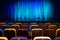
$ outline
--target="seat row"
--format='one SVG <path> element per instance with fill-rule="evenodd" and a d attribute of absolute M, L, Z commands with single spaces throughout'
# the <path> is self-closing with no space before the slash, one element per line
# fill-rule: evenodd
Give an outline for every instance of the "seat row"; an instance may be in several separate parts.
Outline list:
<path fill-rule="evenodd" d="M 44 30 L 39 28 L 35 28 L 31 30 L 31 36 L 33 40 L 34 37 L 41 36 L 47 36 L 51 38 L 52 39 L 55 37 L 59 37 L 60 35 L 60 29 L 59 27 L 56 31 L 53 29 L 46 29 Z M 3 36 L 7 37 L 9 40 L 11 37 L 18 36 L 24 36 L 28 38 L 29 37 L 28 32 L 30 32 L 26 29 L 18 29 L 17 31 L 13 28 L 5 28 L 4 30 L 0 29 L 0 37 Z"/>
<path fill-rule="evenodd" d="M 31 24 L 25 23 L 7 23 L 9 24 L 4 23 L 0 23 L 0 37 L 4 36 L 8 38 L 8 40 L 9 40 L 13 37 L 18 36 L 23 36 L 28 38 L 29 40 L 31 37 L 32 40 L 36 37 L 45 36 L 45 37 L 49 37 L 53 40 L 55 37 L 60 38 L 59 35 L 60 37 L 60 31 L 59 24 L 55 24 L 47 23 L 29 23 Z M 29 37 L 30 37 L 30 38 L 29 39 Z"/>
<path fill-rule="evenodd" d="M 4 36 L 8 38 L 10 40 L 11 37 L 18 36 L 26 36 L 28 39 L 28 30 L 26 29 L 18 29 L 16 32 L 16 29 L 12 28 L 6 28 L 3 30 L 4 29 L 0 29 L 0 37 Z"/>
<path fill-rule="evenodd" d="M 55 30 L 60 27 L 56 24 L 46 23 L 45 24 L 41 23 L 37 24 L 38 23 L 29 23 L 31 24 L 23 23 L 21 25 L 21 23 L 9 24 L 0 23 L 0 28 L 4 29 L 7 28 L 15 28 L 16 30 L 21 29 L 27 29 L 31 31 L 33 28 L 37 28 L 48 29 L 55 29 Z"/>
<path fill-rule="evenodd" d="M 54 37 L 59 37 L 60 35 L 60 28 L 56 29 L 58 30 L 50 29 L 44 29 L 44 30 L 39 28 L 36 28 L 32 29 L 32 40 L 34 37 L 41 36 L 47 36 L 51 38 L 53 40 Z"/>

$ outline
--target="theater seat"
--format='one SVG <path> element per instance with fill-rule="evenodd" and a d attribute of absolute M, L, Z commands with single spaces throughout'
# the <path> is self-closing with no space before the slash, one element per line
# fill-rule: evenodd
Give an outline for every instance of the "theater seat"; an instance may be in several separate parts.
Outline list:
<path fill-rule="evenodd" d="M 60 37 L 55 37 L 54 40 L 60 40 Z"/>
<path fill-rule="evenodd" d="M 17 31 L 20 27 L 20 25 L 16 24 L 11 24 L 11 28 L 15 28 Z"/>
<path fill-rule="evenodd" d="M 0 37 L 3 36 L 4 36 L 4 32 L 3 29 L 0 29 Z"/>
<path fill-rule="evenodd" d="M 5 28 L 10 28 L 10 25 L 8 24 L 4 24 L 2 25 L 1 25 L 0 29 L 1 27 L 4 31 Z"/>
<path fill-rule="evenodd" d="M 51 38 L 49 37 L 43 37 L 39 36 L 41 37 L 34 37 L 34 39 L 32 40 L 51 40 Z"/>
<path fill-rule="evenodd" d="M 18 37 L 12 37 L 11 40 L 28 40 L 28 38 L 23 36 L 24 37 L 20 36 Z"/>
<path fill-rule="evenodd" d="M 39 25 L 36 23 L 32 23 L 29 25 Z"/>
<path fill-rule="evenodd" d="M 8 38 L 6 37 L 0 37 L 0 40 L 8 40 Z"/>
<path fill-rule="evenodd" d="M 28 29 L 28 23 L 22 23 L 20 29 Z"/>
<path fill-rule="evenodd" d="M 16 24 L 21 25 L 23 23 L 16 22 Z"/>
<path fill-rule="evenodd" d="M 49 25 L 51 25 L 51 23 L 46 23 L 43 25 L 47 28 L 44 29 L 48 29 Z"/>
<path fill-rule="evenodd" d="M 0 22 L 0 28 L 5 29 L 3 28 L 6 28 L 1 26 L 6 24 L 6 22 L 5 22 Z"/>
<path fill-rule="evenodd" d="M 55 36 L 55 30 L 53 29 L 45 29 L 43 33 L 43 36 L 48 36 L 53 40 L 53 39 Z"/>
<path fill-rule="evenodd" d="M 6 22 L 0 22 L 0 26 L 4 24 L 6 24 Z"/>
<path fill-rule="evenodd" d="M 17 34 L 17 36 L 24 36 L 28 37 L 28 30 L 26 29 L 18 29 Z"/>
<path fill-rule="evenodd" d="M 45 23 L 45 25 L 51 25 L 51 23 Z"/>
<path fill-rule="evenodd" d="M 58 23 L 53 23 L 53 25 L 57 25 L 59 27 L 60 24 Z"/>
<path fill-rule="evenodd" d="M 28 25 L 21 25 L 20 29 L 28 29 Z"/>
<path fill-rule="evenodd" d="M 44 30 L 44 29 L 48 29 L 47 28 L 44 23 L 39 23 L 39 27 Z"/>
<path fill-rule="evenodd" d="M 19 40 L 20 37 L 12 37 L 11 40 Z"/>
<path fill-rule="evenodd" d="M 39 25 L 36 23 L 31 23 L 28 27 L 29 32 L 30 31 L 34 28 L 39 28 Z"/>
<path fill-rule="evenodd" d="M 16 24 L 13 22 L 8 22 L 7 24 L 11 25 L 12 24 Z"/>
<path fill-rule="evenodd" d="M 30 27 L 32 28 L 30 29 L 39 28 L 39 25 L 31 25 Z"/>
<path fill-rule="evenodd" d="M 34 37 L 41 36 L 43 35 L 43 30 L 39 28 L 36 28 L 32 29 L 31 33 L 32 31 L 32 40 Z"/>
<path fill-rule="evenodd" d="M 23 23 L 16 22 L 15 24 L 19 25 L 20 27 L 22 24 Z"/>
<path fill-rule="evenodd" d="M 47 28 L 51 29 L 55 29 L 55 30 L 59 27 L 56 25 L 49 25 L 49 27 Z"/>
<path fill-rule="evenodd" d="M 22 23 L 22 25 L 28 25 L 28 23 Z"/>
<path fill-rule="evenodd" d="M 60 36 L 60 29 L 59 27 L 56 31 L 56 36 Z"/>
<path fill-rule="evenodd" d="M 4 34 L 8 39 L 9 40 L 11 39 L 9 38 L 16 36 L 16 30 L 13 28 L 7 28 L 4 30 Z"/>

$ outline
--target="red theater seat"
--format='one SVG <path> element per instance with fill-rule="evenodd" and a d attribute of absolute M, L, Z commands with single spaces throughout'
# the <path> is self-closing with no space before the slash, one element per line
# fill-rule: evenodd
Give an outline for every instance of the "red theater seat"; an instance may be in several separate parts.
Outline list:
<path fill-rule="evenodd" d="M 28 23 L 22 23 L 20 29 L 28 29 Z"/>
<path fill-rule="evenodd" d="M 17 34 L 17 36 L 24 36 L 28 37 L 28 30 L 26 29 L 18 29 Z"/>
<path fill-rule="evenodd" d="M 6 24 L 6 22 L 0 22 L 0 26 L 4 24 Z"/>
<path fill-rule="evenodd" d="M 1 22 L 0 24 L 0 28 L 4 29 L 5 27 L 9 28 L 5 25 L 8 25 L 4 22 Z M 4 26 L 3 27 L 3 25 L 4 25 Z"/>
<path fill-rule="evenodd" d="M 51 23 L 46 23 L 43 25 L 47 28 L 44 29 L 48 29 L 49 25 L 51 25 Z"/>
<path fill-rule="evenodd" d="M 39 25 L 36 23 L 32 23 L 29 25 Z"/>
<path fill-rule="evenodd" d="M 45 29 L 43 33 L 43 36 L 47 36 L 51 37 L 52 40 L 55 36 L 55 30 L 53 29 Z"/>
<path fill-rule="evenodd" d="M 53 23 L 53 25 L 57 25 L 59 28 L 60 23 Z"/>
<path fill-rule="evenodd" d="M 32 40 L 34 37 L 41 36 L 43 35 L 43 30 L 39 28 L 36 28 L 32 29 L 31 33 L 32 31 Z"/>
<path fill-rule="evenodd" d="M 47 28 L 44 23 L 39 23 L 40 28 L 44 30 L 44 29 L 48 29 Z"/>
<path fill-rule="evenodd" d="M 22 23 L 22 25 L 28 25 L 28 23 Z"/>
<path fill-rule="evenodd" d="M 20 29 L 28 29 L 28 25 L 21 25 Z"/>

